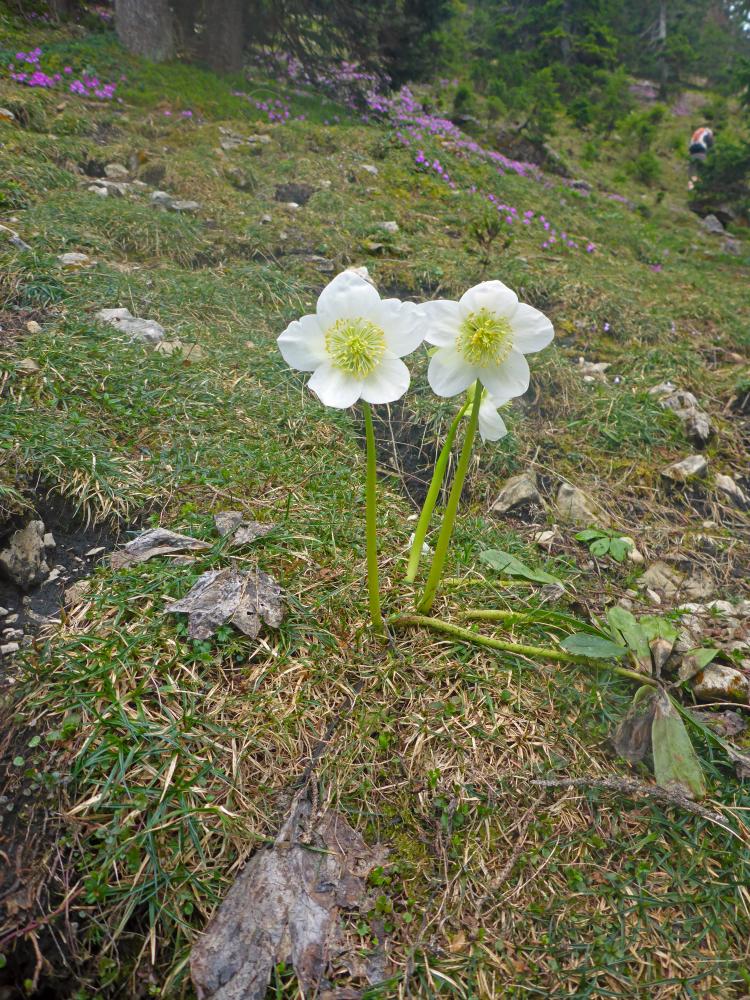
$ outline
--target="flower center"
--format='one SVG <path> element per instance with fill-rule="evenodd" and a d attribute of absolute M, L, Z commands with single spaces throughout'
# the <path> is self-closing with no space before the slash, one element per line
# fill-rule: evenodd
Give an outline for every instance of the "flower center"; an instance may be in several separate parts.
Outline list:
<path fill-rule="evenodd" d="M 384 356 L 386 349 L 385 333 L 382 329 L 369 321 L 361 318 L 338 319 L 326 332 L 325 337 L 326 351 L 335 367 L 352 376 L 362 379 L 370 376 Z"/>
<path fill-rule="evenodd" d="M 468 363 L 482 368 L 499 365 L 507 359 L 513 347 L 513 332 L 509 320 L 483 308 L 471 314 L 462 322 L 457 342 L 457 348 Z"/>

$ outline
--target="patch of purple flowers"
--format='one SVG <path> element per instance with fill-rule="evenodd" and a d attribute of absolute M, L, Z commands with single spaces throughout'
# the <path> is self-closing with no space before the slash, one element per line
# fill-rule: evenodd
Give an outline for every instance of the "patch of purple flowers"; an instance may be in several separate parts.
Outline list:
<path fill-rule="evenodd" d="M 63 73 L 67 78 L 73 76 L 73 69 L 67 65 L 62 74 L 58 72 L 51 74 L 44 71 L 40 65 L 43 50 L 38 47 L 28 52 L 16 52 L 15 63 L 11 63 L 8 68 L 11 79 L 18 83 L 33 88 L 54 89 L 62 83 L 67 83 L 68 91 L 75 95 L 102 100 L 111 100 L 115 98 L 116 84 L 102 82 L 97 77 L 83 73 L 79 78 L 63 81 Z"/>

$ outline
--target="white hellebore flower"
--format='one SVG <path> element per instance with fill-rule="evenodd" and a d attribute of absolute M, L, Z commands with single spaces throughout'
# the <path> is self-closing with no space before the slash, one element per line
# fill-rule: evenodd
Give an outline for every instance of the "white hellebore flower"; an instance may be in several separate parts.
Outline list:
<path fill-rule="evenodd" d="M 441 396 L 455 396 L 479 379 L 493 399 L 504 402 L 525 392 L 529 385 L 530 373 L 525 354 L 539 351 L 550 343 L 554 335 L 552 324 L 546 316 L 531 306 L 519 303 L 516 294 L 501 282 L 494 280 L 481 283 L 468 290 L 459 301 L 439 300 L 422 304 L 420 309 L 426 325 L 425 340 L 438 347 L 430 362 L 427 378 L 434 392 Z"/>
<path fill-rule="evenodd" d="M 410 374 L 401 357 L 413 352 L 423 339 L 424 324 L 415 305 L 395 299 L 381 299 L 374 286 L 353 271 L 344 271 L 335 277 L 320 294 L 314 315 L 307 315 L 291 323 L 278 339 L 278 346 L 287 364 L 294 369 L 312 372 L 308 385 L 325 405 L 340 408 L 349 407 L 361 399 L 372 404 L 393 402 L 405 394 L 410 382 Z"/>
<path fill-rule="evenodd" d="M 485 392 L 480 405 L 478 417 L 478 427 L 482 441 L 494 442 L 506 436 L 508 432 L 505 424 L 498 411 L 499 406 L 503 405 L 508 400 L 498 401 Z"/>

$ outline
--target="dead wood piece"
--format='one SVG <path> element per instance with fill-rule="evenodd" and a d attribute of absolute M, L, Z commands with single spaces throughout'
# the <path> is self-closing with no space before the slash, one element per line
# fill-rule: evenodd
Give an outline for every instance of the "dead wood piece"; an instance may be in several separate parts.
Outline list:
<path fill-rule="evenodd" d="M 215 515 L 214 519 L 216 528 L 221 537 L 230 536 L 230 544 L 234 547 L 248 544 L 270 532 L 276 526 L 271 523 L 263 523 L 253 520 L 245 519 L 239 511 L 226 511 Z"/>
<path fill-rule="evenodd" d="M 276 629 L 283 619 L 282 589 L 273 577 L 260 571 L 240 572 L 233 567 L 222 570 L 208 571 L 201 576 L 187 595 L 169 606 L 165 613 L 183 612 L 188 614 L 188 634 L 190 638 L 204 640 L 210 637 L 218 627 L 228 621 L 249 638 L 256 638 L 263 623 Z"/>

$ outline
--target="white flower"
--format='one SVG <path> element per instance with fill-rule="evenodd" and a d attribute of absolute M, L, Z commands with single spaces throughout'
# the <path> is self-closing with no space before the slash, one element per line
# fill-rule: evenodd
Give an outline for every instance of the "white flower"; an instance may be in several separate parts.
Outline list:
<path fill-rule="evenodd" d="M 498 411 L 498 407 L 508 400 L 498 401 L 485 392 L 480 405 L 478 419 L 478 424 L 480 435 L 483 441 L 494 442 L 506 436 L 508 432 L 505 424 Z"/>
<path fill-rule="evenodd" d="M 498 280 L 480 283 L 467 291 L 459 301 L 439 300 L 422 304 L 420 309 L 425 325 L 425 340 L 438 347 L 430 362 L 427 378 L 434 392 L 441 396 L 455 396 L 477 380 L 481 381 L 493 398 L 504 402 L 525 392 L 529 384 L 530 374 L 525 354 L 539 351 L 550 343 L 554 335 L 552 324 L 546 316 L 531 306 L 519 303 L 516 294 Z"/>
<path fill-rule="evenodd" d="M 422 342 L 424 326 L 416 306 L 396 299 L 381 299 L 373 285 L 353 271 L 344 271 L 335 277 L 319 296 L 315 315 L 307 315 L 291 323 L 278 339 L 278 346 L 287 364 L 294 369 L 312 372 L 308 385 L 325 405 L 340 408 L 349 407 L 361 399 L 373 404 L 394 402 L 405 393 L 410 383 L 410 373 L 400 358 L 412 352 Z"/>

